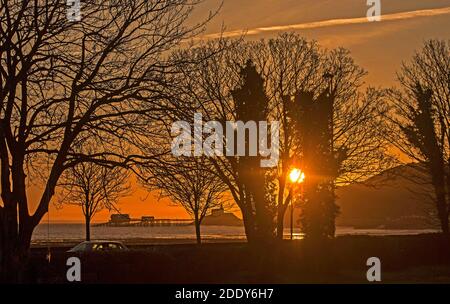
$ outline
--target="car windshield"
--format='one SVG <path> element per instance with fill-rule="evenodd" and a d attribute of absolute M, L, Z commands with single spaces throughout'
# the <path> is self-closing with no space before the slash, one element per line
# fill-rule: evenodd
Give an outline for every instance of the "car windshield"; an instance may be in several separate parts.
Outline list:
<path fill-rule="evenodd" d="M 109 243 L 108 245 L 108 249 L 111 250 L 118 250 L 122 249 L 122 246 L 120 244 L 114 243 Z"/>
<path fill-rule="evenodd" d="M 82 251 L 86 250 L 87 246 L 87 244 L 86 243 L 82 243 L 80 244 L 79 244 L 72 249 L 72 251 Z"/>
<path fill-rule="evenodd" d="M 95 243 L 94 245 L 93 243 L 92 249 L 95 251 L 102 251 L 106 249 L 106 244 L 100 243 Z"/>

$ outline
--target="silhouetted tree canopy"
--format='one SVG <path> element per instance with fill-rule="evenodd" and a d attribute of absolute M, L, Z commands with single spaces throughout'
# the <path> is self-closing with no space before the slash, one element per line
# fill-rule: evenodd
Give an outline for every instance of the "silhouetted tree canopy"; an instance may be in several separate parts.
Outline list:
<path fill-rule="evenodd" d="M 88 0 L 82 2 L 82 19 L 77 22 L 68 21 L 66 1 L 54 0 L 0 1 L 0 162 L 1 172 L 0 239 L 0 279 L 11 282 L 19 280 L 26 260 L 33 231 L 47 211 L 58 181 L 64 171 L 81 163 L 92 162 L 108 167 L 129 167 L 131 163 L 144 160 L 139 155 L 140 147 L 153 144 L 142 140 L 153 130 L 153 125 L 169 106 L 164 92 L 168 87 L 167 76 L 179 62 L 168 61 L 165 53 L 184 39 L 191 37 L 203 29 L 204 21 L 187 27 L 186 21 L 198 1 L 176 0 L 138 0 L 116 1 L 113 6 L 107 1 Z M 41 191 L 36 210 L 30 210 L 29 200 L 26 189 L 28 183 L 39 181 Z M 78 148 L 90 144 L 96 149 L 91 153 L 80 153 Z"/>
<path fill-rule="evenodd" d="M 301 92 L 311 92 L 315 101 L 320 94 L 326 91 L 333 96 L 331 116 L 319 117 L 320 130 L 329 130 L 330 137 L 326 140 L 333 142 L 333 151 L 328 151 L 334 158 L 337 154 L 340 162 L 334 162 L 333 187 L 354 182 L 361 182 L 385 169 L 391 165 L 391 160 L 386 154 L 388 143 L 382 135 L 385 131 L 382 116 L 385 105 L 382 92 L 371 88 L 361 90 L 366 72 L 354 62 L 347 50 L 341 48 L 328 51 L 322 49 L 315 42 L 306 40 L 295 34 L 282 34 L 274 39 L 256 41 L 226 40 L 208 41 L 202 46 L 194 49 L 177 51 L 173 56 L 184 61 L 188 58 L 196 63 L 180 66 L 185 77 L 181 79 L 178 91 L 185 102 L 190 104 L 195 111 L 201 111 L 204 119 L 223 122 L 230 120 L 235 121 L 239 119 L 234 91 L 242 83 L 241 68 L 250 60 L 254 65 L 257 72 L 261 75 L 264 95 L 267 96 L 267 121 L 280 121 L 280 160 L 277 167 L 272 170 L 266 170 L 266 199 L 269 209 L 279 209 L 272 212 L 273 220 L 277 222 L 277 237 L 282 237 L 284 215 L 287 207 L 290 203 L 288 173 L 294 164 L 307 167 L 304 161 L 295 128 L 287 112 L 295 96 Z M 219 175 L 227 185 L 236 203 L 241 207 L 247 231 L 251 231 L 254 226 L 254 212 L 248 212 L 244 206 L 245 197 L 242 182 L 239 177 L 239 159 L 235 157 L 218 157 L 210 159 Z M 199 57 L 207 60 L 198 61 Z M 255 93 L 257 97 L 263 93 Z"/>
<path fill-rule="evenodd" d="M 416 182 L 420 188 L 425 183 L 431 183 L 434 189 L 434 194 L 432 198 L 436 207 L 436 214 L 441 225 L 441 229 L 445 234 L 449 234 L 450 196 L 449 190 L 450 186 L 450 42 L 435 40 L 425 41 L 423 48 L 415 54 L 409 62 L 403 64 L 401 70 L 398 74 L 398 78 L 401 88 L 389 90 L 392 107 L 387 119 L 391 124 L 390 141 L 409 159 L 425 165 L 416 168 L 426 168 L 425 172 L 418 172 Z M 425 197 L 430 197 L 429 193 L 425 193 Z M 430 180 L 422 177 L 429 176 Z"/>

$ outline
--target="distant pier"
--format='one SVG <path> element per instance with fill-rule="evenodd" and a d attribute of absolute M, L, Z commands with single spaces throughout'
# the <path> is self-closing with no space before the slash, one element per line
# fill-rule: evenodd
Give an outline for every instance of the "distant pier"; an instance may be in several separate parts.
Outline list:
<path fill-rule="evenodd" d="M 190 219 L 157 219 L 151 216 L 144 216 L 140 219 L 136 219 L 130 218 L 128 214 L 113 214 L 110 221 L 106 223 L 95 224 L 96 227 L 150 227 L 173 226 L 188 226 L 193 224 L 193 221 Z"/>

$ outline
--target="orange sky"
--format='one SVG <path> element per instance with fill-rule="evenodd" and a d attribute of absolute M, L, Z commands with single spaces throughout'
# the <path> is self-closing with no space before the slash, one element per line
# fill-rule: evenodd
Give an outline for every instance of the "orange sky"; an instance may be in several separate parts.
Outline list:
<path fill-rule="evenodd" d="M 158 200 L 157 193 L 151 194 L 142 188 L 133 181 L 132 186 L 133 192 L 130 196 L 121 198 L 117 206 L 120 212 L 129 214 L 133 218 L 139 218 L 145 215 L 154 216 L 158 218 L 189 218 L 189 216 L 182 207 L 176 206 L 167 199 Z M 65 205 L 61 206 L 55 203 L 56 199 L 56 195 L 50 207 L 50 222 L 83 222 L 83 215 L 80 207 L 72 205 Z M 30 188 L 29 192 L 31 211 L 37 205 L 37 199 L 41 193 L 39 189 L 35 188 Z M 93 222 L 105 222 L 109 220 L 110 214 L 108 210 L 103 210 L 94 217 Z M 44 221 L 47 221 L 47 217 L 45 217 Z"/>
<path fill-rule="evenodd" d="M 281 31 L 294 29 L 307 38 L 316 40 L 325 47 L 330 48 L 341 46 L 349 49 L 357 63 L 370 72 L 365 82 L 375 86 L 392 86 L 395 82 L 395 73 L 399 68 L 402 61 L 410 58 L 414 50 L 420 48 L 424 40 L 431 38 L 450 39 L 450 0 L 382 0 L 382 14 L 387 16 L 384 21 L 367 23 L 360 20 L 367 12 L 366 0 L 342 0 L 336 1 L 324 0 L 224 0 L 224 5 L 220 13 L 209 25 L 204 35 L 219 33 L 223 25 L 227 26 L 225 32 L 246 31 L 250 33 L 247 39 L 255 39 L 271 37 Z M 170 206 L 167 200 L 158 201 L 155 197 L 136 186 L 133 196 L 121 199 L 119 206 L 121 212 L 128 213 L 133 217 L 139 217 L 143 215 L 152 215 L 159 218 L 187 218 L 188 216 L 182 208 Z M 58 210 L 52 205 L 50 211 L 50 221 L 82 221 L 81 209 L 73 206 L 65 206 L 63 210 Z M 193 13 L 192 20 L 197 21 L 204 17 L 208 11 L 216 7 L 222 0 L 206 0 L 202 6 Z M 109 217 L 109 212 L 103 211 L 97 215 L 94 221 L 106 221 Z M 36 198 L 36 189 L 30 189 L 31 199 Z"/>

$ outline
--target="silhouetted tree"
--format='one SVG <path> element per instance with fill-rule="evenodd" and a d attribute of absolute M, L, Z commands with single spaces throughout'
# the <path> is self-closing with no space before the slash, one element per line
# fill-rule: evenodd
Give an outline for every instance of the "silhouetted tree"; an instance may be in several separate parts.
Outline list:
<path fill-rule="evenodd" d="M 27 257 L 33 231 L 47 211 L 60 176 L 67 169 L 84 162 L 93 162 L 106 166 L 127 166 L 135 160 L 143 160 L 137 155 L 129 153 L 129 146 L 151 145 L 151 142 L 142 143 L 143 136 L 152 132 L 150 121 L 156 121 L 168 104 L 162 103 L 163 91 L 169 84 L 166 77 L 177 63 L 164 60 L 162 55 L 183 39 L 190 37 L 202 28 L 203 23 L 185 27 L 185 22 L 197 1 L 177 0 L 138 0 L 116 1 L 114 5 L 103 1 L 83 1 L 81 22 L 68 22 L 66 2 L 61 0 L 23 1 L 0 1 L 0 165 L 1 169 L 0 242 L 0 280 L 10 282 L 19 280 Z M 30 214 L 26 187 L 28 182 L 37 180 L 36 176 L 40 176 L 42 190 L 34 213 Z M 74 148 L 84 144 L 96 145 L 96 152 L 90 155 L 77 152 Z"/>
<path fill-rule="evenodd" d="M 153 163 L 151 167 L 143 167 L 140 175 L 142 184 L 150 191 L 159 191 L 161 197 L 168 197 L 173 202 L 182 206 L 193 218 L 195 227 L 197 243 L 201 244 L 201 224 L 203 219 L 212 209 L 223 206 L 227 207 L 226 191 L 226 187 L 222 181 L 208 168 L 208 164 L 203 157 L 183 157 L 176 159 L 170 157 Z"/>
<path fill-rule="evenodd" d="M 189 102 L 197 111 L 201 111 L 205 120 L 215 120 L 223 123 L 228 120 L 237 120 L 235 101 L 231 93 L 241 81 L 240 69 L 249 59 L 253 62 L 257 71 L 263 79 L 264 94 L 268 97 L 267 120 L 280 122 L 280 160 L 277 167 L 266 171 L 266 195 L 270 206 L 276 208 L 277 237 L 282 239 L 284 214 L 290 202 L 288 174 L 294 163 L 306 168 L 301 152 L 301 146 L 294 131 L 292 120 L 288 115 L 288 110 L 298 92 L 312 92 L 315 100 L 320 93 L 333 89 L 333 117 L 331 130 L 334 154 L 338 151 L 346 151 L 346 158 L 342 160 L 332 188 L 354 182 L 361 182 L 391 166 L 390 159 L 385 153 L 388 143 L 382 135 L 385 131 L 381 118 L 382 94 L 375 89 L 368 89 L 364 92 L 360 92 L 365 71 L 355 64 L 348 51 L 341 49 L 324 51 L 314 42 L 309 42 L 295 34 L 285 34 L 273 39 L 245 42 L 238 40 L 225 40 L 209 41 L 199 48 L 179 51 L 176 56 L 193 60 L 200 58 L 207 58 L 198 64 L 180 66 L 185 76 L 181 81 L 184 85 L 179 89 L 184 101 Z M 223 156 L 209 159 L 214 165 L 218 173 L 227 185 L 234 199 L 241 209 L 243 214 L 249 211 L 243 204 L 245 197 L 238 172 L 238 158 Z M 250 220 L 245 221 L 247 236 L 251 240 L 252 214 L 242 216 Z M 334 75 L 326 79 L 325 74 Z M 330 121 L 321 122 L 327 126 Z"/>
<path fill-rule="evenodd" d="M 418 149 L 427 159 L 426 163 L 431 177 L 431 181 L 434 187 L 435 193 L 437 212 L 441 225 L 441 229 L 445 234 L 449 234 L 449 214 L 448 205 L 446 199 L 446 178 L 444 154 L 443 150 L 445 143 L 438 137 L 436 127 L 441 127 L 441 130 L 445 128 L 442 121 L 439 122 L 440 126 L 435 125 L 436 120 L 431 98 L 433 93 L 429 89 L 424 91 L 418 83 L 416 90 L 417 108 L 412 115 L 412 124 L 401 128 L 411 145 Z"/>
<path fill-rule="evenodd" d="M 85 219 L 85 230 L 86 240 L 89 241 L 91 237 L 90 230 L 91 221 L 95 214 L 104 209 L 111 210 L 117 210 L 116 205 L 120 198 L 130 194 L 130 185 L 128 184 L 130 175 L 127 170 L 120 167 L 110 168 L 100 166 L 94 163 L 82 163 L 70 168 L 63 173 L 61 180 L 58 186 L 63 188 L 59 203 L 80 206 Z"/>
<path fill-rule="evenodd" d="M 270 241 L 273 237 L 273 214 L 266 196 L 266 173 L 267 169 L 261 167 L 261 157 L 259 153 L 259 146 L 255 147 L 257 154 L 253 156 L 248 155 L 251 149 L 250 145 L 258 145 L 260 142 L 251 142 L 246 133 L 245 144 L 246 156 L 239 156 L 237 163 L 237 172 L 241 183 L 242 191 L 241 204 L 245 210 L 246 215 L 244 221 L 248 221 L 248 215 L 254 216 L 254 227 L 252 227 L 255 241 L 259 243 Z M 267 121 L 268 113 L 268 99 L 265 94 L 264 85 L 264 81 L 251 60 L 249 60 L 240 72 L 240 76 L 242 85 L 231 91 L 236 107 L 236 117 L 238 121 L 242 121 L 244 124 L 253 123 L 257 126 L 259 121 Z"/>
<path fill-rule="evenodd" d="M 326 90 L 314 98 L 314 93 L 310 92 L 299 92 L 292 103 L 289 113 L 297 128 L 296 133 L 300 149 L 299 153 L 303 163 L 305 172 L 308 172 L 308 179 L 305 181 L 306 185 L 305 189 L 304 200 L 301 205 L 302 209 L 301 217 L 303 230 L 307 237 L 323 238 L 330 237 L 334 237 L 335 229 L 335 219 L 338 213 L 338 207 L 335 203 L 334 190 L 334 183 L 338 175 L 343 161 L 347 157 L 345 149 L 335 151 L 333 144 L 333 105 L 334 97 Z"/>
<path fill-rule="evenodd" d="M 433 198 L 442 232 L 449 235 L 450 196 L 449 192 L 450 186 L 450 43 L 436 40 L 428 40 L 424 45 L 423 49 L 415 54 L 412 60 L 408 63 L 404 63 L 398 77 L 402 90 L 390 89 L 390 95 L 393 106 L 388 118 L 392 125 L 392 131 L 390 138 L 394 145 L 409 158 L 425 165 L 426 170 L 434 190 Z M 418 183 L 422 184 L 430 181 L 422 179 Z"/>
<path fill-rule="evenodd" d="M 369 88 L 364 92 L 360 91 L 365 71 L 355 64 L 348 51 L 340 48 L 326 52 L 313 43 L 308 43 L 294 34 L 283 34 L 277 39 L 270 40 L 267 47 L 260 46 L 262 56 L 256 56 L 264 76 L 268 81 L 266 90 L 271 93 L 271 116 L 281 122 L 281 155 L 276 177 L 278 188 L 277 202 L 278 208 L 277 225 L 278 237 L 282 239 L 284 214 L 292 199 L 285 191 L 287 174 L 293 165 L 301 167 L 307 174 L 305 191 L 319 172 L 322 177 L 321 190 L 325 201 L 328 201 L 320 213 L 329 220 L 320 225 L 323 233 L 334 237 L 335 226 L 334 221 L 337 214 L 336 198 L 334 192 L 337 186 L 358 182 L 363 182 L 369 177 L 381 172 L 392 164 L 392 160 L 386 153 L 388 142 L 383 136 L 385 125 L 382 121 L 382 108 L 383 95 L 377 90 Z M 311 94 L 311 116 L 305 117 L 309 125 L 299 129 L 297 123 L 299 118 L 288 115 L 294 106 L 306 101 L 300 101 L 299 96 L 306 93 Z M 313 149 L 306 148 L 302 139 L 308 137 Z M 307 119 L 314 117 L 314 122 Z"/>

